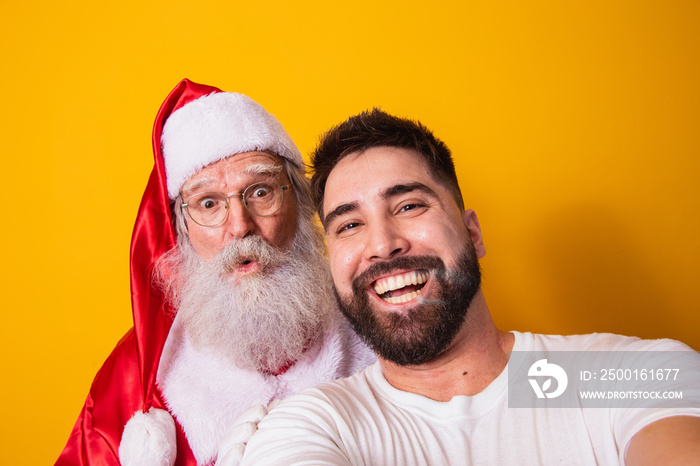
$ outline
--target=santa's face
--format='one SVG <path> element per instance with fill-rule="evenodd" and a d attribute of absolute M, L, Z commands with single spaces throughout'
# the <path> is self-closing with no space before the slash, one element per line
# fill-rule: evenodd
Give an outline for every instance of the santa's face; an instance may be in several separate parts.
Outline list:
<path fill-rule="evenodd" d="M 270 216 L 260 217 L 252 214 L 243 204 L 240 196 L 229 197 L 228 217 L 221 225 L 210 227 L 199 225 L 187 217 L 188 235 L 192 245 L 199 256 L 205 260 L 213 259 L 230 241 L 256 235 L 273 247 L 284 248 L 290 244 L 296 232 L 297 220 L 296 198 L 293 189 L 287 189 L 284 194 L 284 200 L 279 210 Z M 227 195 L 234 193 L 241 193 L 249 186 L 257 182 L 273 181 L 283 185 L 290 184 L 279 157 L 265 152 L 256 151 L 237 154 L 209 165 L 198 172 L 186 181 L 181 191 L 184 201 L 201 192 L 217 192 Z M 243 261 L 232 269 L 231 273 L 239 277 L 260 272 L 260 264 L 254 257 Z"/>
<path fill-rule="evenodd" d="M 191 241 L 184 237 L 179 238 L 178 246 L 162 257 L 158 264 L 159 282 L 164 285 L 177 310 L 177 317 L 195 346 L 212 350 L 228 358 L 239 367 L 261 371 L 274 372 L 282 366 L 301 357 L 309 341 L 314 341 L 331 317 L 335 307 L 323 238 L 311 219 L 300 215 L 296 220 L 296 233 L 289 245 L 283 248 L 273 247 L 259 235 L 251 234 L 241 238 L 232 238 L 214 258 L 204 260 L 194 248 Z M 252 258 L 256 259 L 257 272 L 240 275 L 235 270 Z"/>

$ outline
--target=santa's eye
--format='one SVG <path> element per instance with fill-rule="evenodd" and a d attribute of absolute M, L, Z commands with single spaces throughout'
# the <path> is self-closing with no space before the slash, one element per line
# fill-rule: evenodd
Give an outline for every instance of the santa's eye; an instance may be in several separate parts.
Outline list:
<path fill-rule="evenodd" d="M 264 198 L 268 196 L 272 193 L 272 189 L 270 187 L 266 186 L 256 186 L 251 195 L 252 198 L 256 198 L 259 199 Z"/>

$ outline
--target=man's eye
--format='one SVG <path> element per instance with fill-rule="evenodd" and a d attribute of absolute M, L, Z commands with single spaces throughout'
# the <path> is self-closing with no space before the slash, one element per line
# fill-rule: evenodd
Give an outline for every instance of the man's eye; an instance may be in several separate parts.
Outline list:
<path fill-rule="evenodd" d="M 350 222 L 345 224 L 344 224 L 339 227 L 336 234 L 341 234 L 345 233 L 350 232 L 354 229 L 358 228 L 361 224 L 357 222 Z"/>
<path fill-rule="evenodd" d="M 424 205 L 416 203 L 410 203 L 412 204 L 407 204 L 402 206 L 399 210 L 399 212 L 404 212 L 417 209 L 418 208 L 424 207 Z"/>

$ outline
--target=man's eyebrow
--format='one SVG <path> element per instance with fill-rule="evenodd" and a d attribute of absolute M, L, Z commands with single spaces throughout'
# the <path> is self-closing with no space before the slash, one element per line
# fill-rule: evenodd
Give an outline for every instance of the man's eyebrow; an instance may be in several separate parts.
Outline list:
<path fill-rule="evenodd" d="M 326 215 L 323 220 L 323 224 L 326 231 L 328 226 L 333 220 L 339 216 L 344 214 L 355 210 L 358 208 L 358 204 L 355 202 L 343 204 L 337 207 Z"/>
<path fill-rule="evenodd" d="M 382 193 L 382 198 L 386 200 L 392 197 L 407 193 L 418 191 L 432 196 L 437 197 L 437 194 L 427 186 L 419 182 L 413 182 L 415 183 L 402 184 L 398 184 L 388 188 Z M 322 222 L 327 231 L 328 226 L 337 217 L 355 210 L 359 207 L 357 202 L 352 202 L 350 203 L 341 204 L 326 215 Z"/>
<path fill-rule="evenodd" d="M 403 184 L 398 184 L 386 189 L 382 196 L 383 199 L 387 199 L 391 197 L 407 193 L 418 191 L 432 196 L 437 197 L 437 194 L 431 189 L 427 186 L 419 182 L 413 182 L 415 183 Z"/>

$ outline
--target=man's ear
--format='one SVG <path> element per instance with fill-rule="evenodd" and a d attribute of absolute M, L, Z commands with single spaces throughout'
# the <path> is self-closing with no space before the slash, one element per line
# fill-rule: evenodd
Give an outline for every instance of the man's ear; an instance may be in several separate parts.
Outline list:
<path fill-rule="evenodd" d="M 463 220 L 474 246 L 478 258 L 482 258 L 486 253 L 486 251 L 480 226 L 476 213 L 471 209 L 467 209 L 462 213 Z"/>

